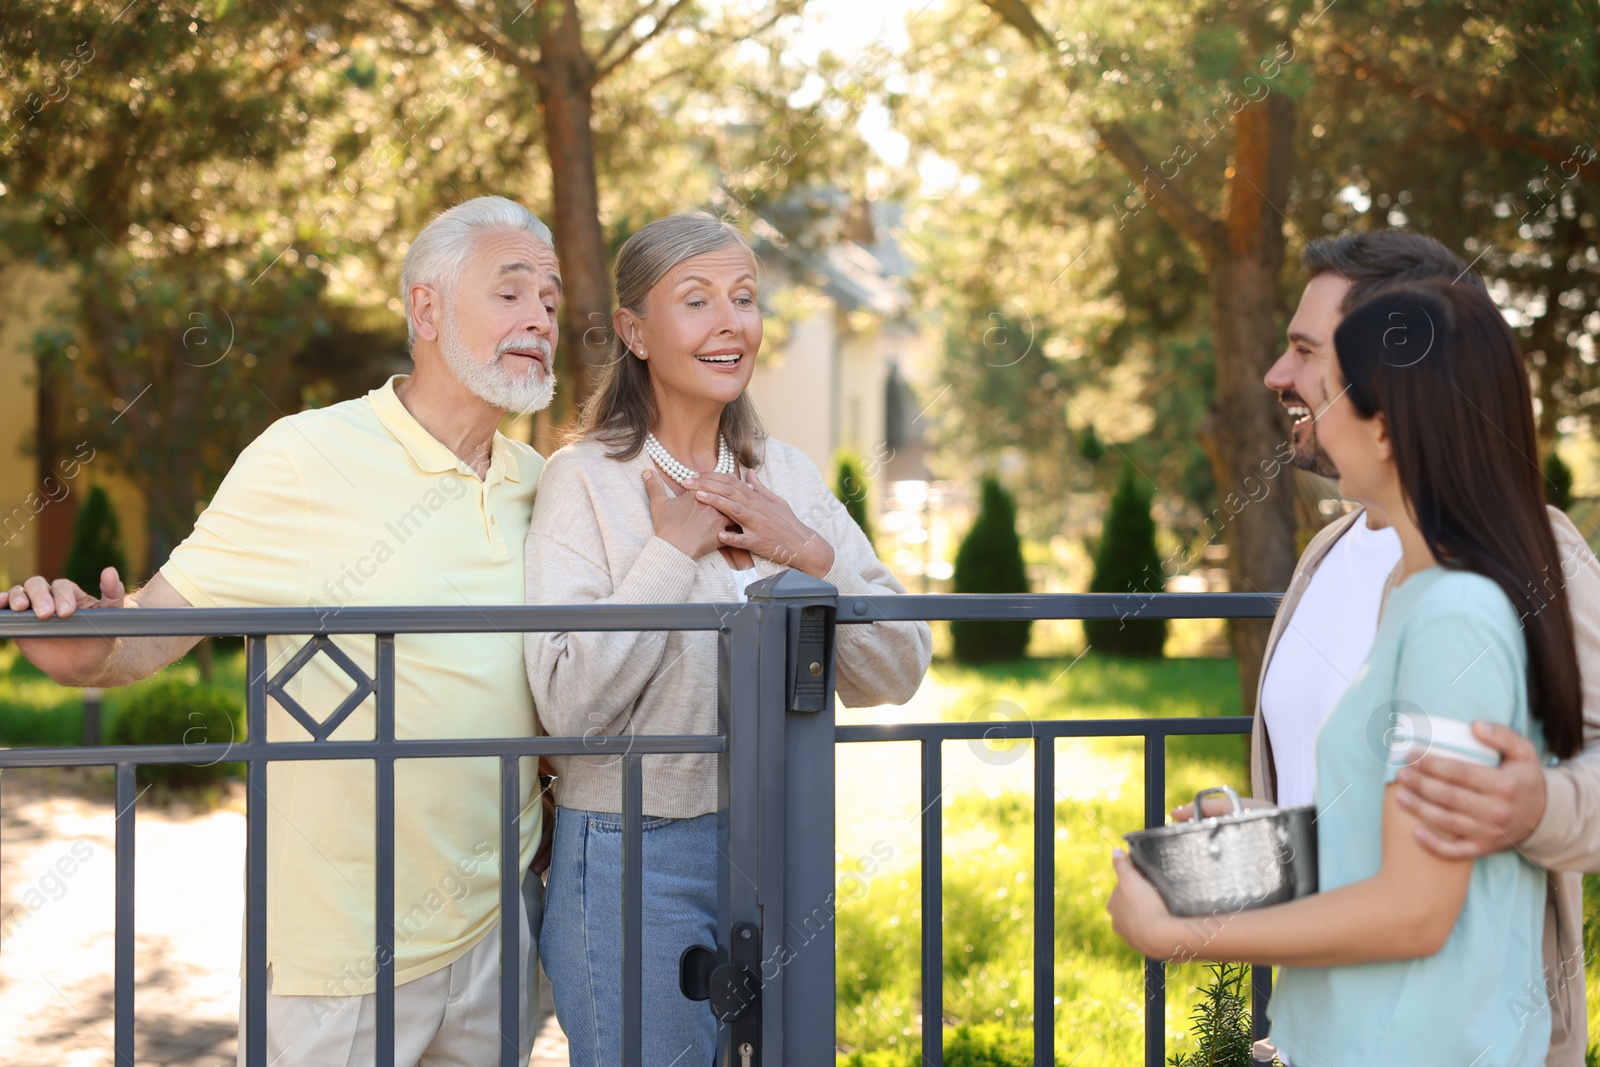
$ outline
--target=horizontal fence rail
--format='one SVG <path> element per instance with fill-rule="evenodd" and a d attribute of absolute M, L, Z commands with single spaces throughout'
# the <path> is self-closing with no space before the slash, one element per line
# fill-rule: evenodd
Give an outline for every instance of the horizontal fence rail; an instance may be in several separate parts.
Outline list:
<path fill-rule="evenodd" d="M 1036 1065 L 1054 1064 L 1054 745 L 1061 738 L 1142 737 L 1145 745 L 1145 824 L 1154 827 L 1165 820 L 1165 744 L 1167 737 L 1248 733 L 1249 717 L 834 725 L 830 674 L 821 711 L 796 694 L 796 633 L 821 605 L 832 625 L 951 620 L 1271 618 L 1280 598 L 1274 594 L 843 595 L 823 583 L 789 572 L 753 585 L 744 604 L 298 608 L 89 611 L 63 621 L 0 613 L 0 639 L 245 635 L 247 736 L 231 743 L 0 749 L 0 769 L 113 766 L 116 780 L 115 1053 L 117 1065 L 134 1063 L 134 869 L 137 766 L 230 761 L 246 763 L 245 1063 L 266 1067 L 266 775 L 268 764 L 288 761 L 373 760 L 376 770 L 377 1057 L 378 1067 L 392 1067 L 394 1010 L 394 760 L 476 757 L 498 759 L 501 799 L 501 1032 L 517 1033 L 520 996 L 518 913 L 522 758 L 542 755 L 611 756 L 622 770 L 622 1067 L 642 1067 L 648 1032 L 641 1013 L 643 759 L 650 756 L 694 753 L 718 755 L 723 869 L 719 872 L 718 949 L 726 957 L 736 928 L 747 938 L 758 929 L 760 960 L 786 948 L 793 916 L 834 886 L 832 746 L 842 743 L 916 742 L 921 746 L 924 1035 L 942 1034 L 942 743 L 953 740 L 1031 740 L 1035 754 L 1034 1032 Z M 405 634 L 677 630 L 719 635 L 717 734 L 400 740 L 395 737 L 395 638 Z M 832 930 L 827 953 L 807 953 L 775 974 L 752 978 L 758 1008 L 723 1025 L 722 1066 L 813 1067 L 834 1057 Z M 351 674 L 357 691 L 325 721 L 299 715 L 282 686 L 318 654 L 329 654 Z M 1146 961 L 1145 1063 L 1164 1065 L 1165 982 L 1162 964 Z M 275 700 L 315 738 L 306 742 L 266 740 L 268 700 Z M 369 677 L 327 638 L 336 635 L 374 637 L 375 677 Z M 372 739 L 335 740 L 329 735 L 369 697 L 376 712 Z M 270 674 L 267 637 L 309 638 L 288 666 Z M 943 1067 L 942 1037 L 924 1045 L 924 1063 Z M 508 1037 L 501 1049 L 501 1067 L 518 1063 L 517 1041 Z M 1256 978 L 1258 1030 L 1267 984 Z M 833 660 L 831 644 L 809 671 Z"/>

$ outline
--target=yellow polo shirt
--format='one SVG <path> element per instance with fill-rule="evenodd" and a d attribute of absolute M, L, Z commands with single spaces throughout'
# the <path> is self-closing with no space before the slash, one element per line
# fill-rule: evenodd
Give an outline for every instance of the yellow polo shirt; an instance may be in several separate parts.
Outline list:
<path fill-rule="evenodd" d="M 542 458 L 528 446 L 495 434 L 489 470 L 482 480 L 413 418 L 393 391 L 399 375 L 365 397 L 281 419 L 246 448 L 161 574 L 193 605 L 207 607 L 430 605 L 508 605 L 524 601 L 523 547 Z M 272 763 L 268 776 L 268 952 L 275 995 L 360 995 L 375 991 L 375 776 L 372 761 Z M 478 943 L 499 921 L 500 789 L 497 759 L 412 759 L 395 764 L 395 979 L 401 984 L 447 966 Z M 519 634 L 399 635 L 396 639 L 396 736 L 401 739 L 529 736 L 537 731 Z M 355 686 L 335 661 L 320 653 L 302 668 L 286 692 L 319 722 L 326 719 Z M 528 867 L 541 830 L 534 759 L 522 760 L 523 810 L 519 873 Z M 369 696 L 332 735 L 333 740 L 374 738 L 376 702 Z M 274 700 L 268 707 L 268 740 L 311 740 L 311 736 Z M 333 639 L 370 677 L 376 675 L 372 637 Z M 268 640 L 269 672 L 276 674 L 305 641 L 301 636 Z"/>

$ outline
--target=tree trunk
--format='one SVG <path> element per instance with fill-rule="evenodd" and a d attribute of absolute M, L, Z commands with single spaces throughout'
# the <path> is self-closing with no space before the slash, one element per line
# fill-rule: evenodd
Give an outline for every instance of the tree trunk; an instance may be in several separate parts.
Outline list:
<path fill-rule="evenodd" d="M 593 391 L 607 362 L 612 298 L 607 251 L 600 222 L 592 120 L 595 68 L 582 43 L 580 21 L 575 0 L 564 0 L 561 19 L 551 21 L 541 35 L 539 64 L 545 74 L 540 94 L 553 188 L 553 229 L 563 277 L 561 392 L 572 401 L 566 409 L 569 416 Z"/>
<path fill-rule="evenodd" d="M 1214 516 L 1226 520 L 1222 532 L 1229 547 L 1230 587 L 1242 592 L 1280 592 L 1286 589 L 1296 563 L 1293 471 L 1282 460 L 1288 427 L 1276 396 L 1263 385 L 1263 377 L 1278 355 L 1281 339 L 1278 283 L 1285 258 L 1284 219 L 1279 209 L 1287 202 L 1293 123 L 1292 103 L 1283 93 L 1276 93 L 1238 112 L 1233 121 L 1235 151 L 1225 192 L 1224 241 L 1208 257 L 1215 372 L 1214 392 L 1201 434 L 1211 464 L 1221 506 Z M 1230 626 L 1245 713 L 1251 714 L 1270 621 L 1236 619 Z"/>

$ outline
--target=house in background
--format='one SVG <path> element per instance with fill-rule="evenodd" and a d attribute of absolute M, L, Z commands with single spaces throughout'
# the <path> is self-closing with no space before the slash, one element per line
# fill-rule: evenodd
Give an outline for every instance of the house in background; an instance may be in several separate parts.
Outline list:
<path fill-rule="evenodd" d="M 768 305 L 797 304 L 782 341 L 765 347 L 749 388 L 770 434 L 801 449 L 833 484 L 841 451 L 859 457 L 868 478 L 869 503 L 879 554 L 910 590 L 925 591 L 948 578 L 955 547 L 942 511 L 952 487 L 935 480 L 928 468 L 922 405 L 915 396 L 931 372 L 932 341 L 903 282 L 912 269 L 896 236 L 896 206 L 856 203 L 849 206 L 841 231 L 815 247 L 798 247 L 763 219 L 754 224 L 752 237 L 765 272 L 763 291 Z M 806 300 L 785 302 L 783 295 L 805 291 Z"/>
<path fill-rule="evenodd" d="M 0 434 L 0 586 L 6 587 L 33 574 L 60 575 L 70 546 L 76 508 L 92 483 L 106 488 L 120 520 L 123 551 L 135 581 L 143 580 L 147 546 L 143 494 L 131 481 L 114 473 L 77 432 L 89 415 L 75 409 L 59 388 L 40 390 L 33 344 L 35 333 L 53 324 L 54 308 L 71 298 L 69 276 L 26 262 L 0 263 Z M 57 438 L 40 449 L 40 427 Z"/>

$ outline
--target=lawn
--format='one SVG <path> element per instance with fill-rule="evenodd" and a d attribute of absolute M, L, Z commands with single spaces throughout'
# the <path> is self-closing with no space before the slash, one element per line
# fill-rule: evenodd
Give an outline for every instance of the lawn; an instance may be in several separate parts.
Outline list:
<path fill-rule="evenodd" d="M 1032 994 L 1032 753 L 1028 742 L 1005 746 L 958 742 L 944 745 L 944 1023 L 949 1028 L 989 1023 L 985 1033 L 1031 1058 Z M 920 1062 L 920 906 L 917 756 L 913 745 L 843 745 L 838 756 L 840 876 L 838 932 L 839 1038 L 848 1063 L 871 1067 L 899 1067 Z M 1056 1052 L 1061 1061 L 1087 1067 L 1140 1062 L 1143 1044 L 1142 968 L 1139 958 L 1113 934 L 1103 908 L 1113 883 L 1109 854 L 1124 833 L 1142 827 L 1143 779 L 1141 739 L 1065 740 L 1057 744 L 1055 944 Z M 904 709 L 876 709 L 867 717 L 959 720 L 1209 716 L 1237 713 L 1238 679 L 1231 660 L 1200 659 L 1137 663 L 1093 657 L 1035 661 L 977 670 L 938 662 L 917 698 Z M 1168 746 L 1168 805 L 1190 798 L 1198 788 L 1225 782 L 1248 791 L 1245 736 L 1174 739 Z M 1166 1025 L 1171 1053 L 1187 1047 L 1188 1019 L 1204 969 L 1192 964 L 1170 975 Z"/>

